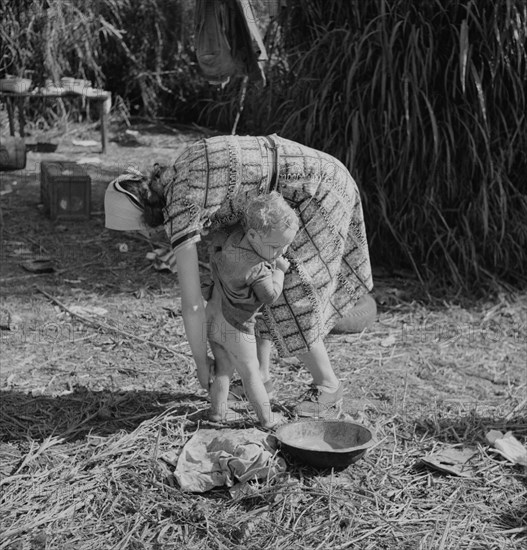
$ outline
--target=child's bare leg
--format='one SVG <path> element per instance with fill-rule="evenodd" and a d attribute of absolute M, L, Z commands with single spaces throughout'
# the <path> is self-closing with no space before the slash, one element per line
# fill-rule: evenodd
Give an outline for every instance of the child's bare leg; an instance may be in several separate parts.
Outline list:
<path fill-rule="evenodd" d="M 264 383 L 270 380 L 270 366 L 271 344 L 271 340 L 266 339 L 262 338 L 256 338 L 257 351 L 257 355 L 259 363 L 259 367 L 261 378 Z"/>
<path fill-rule="evenodd" d="M 270 427 L 275 424 L 271 410 L 270 400 L 261 377 L 256 351 L 253 347 L 252 353 L 246 353 L 236 357 L 235 367 L 242 380 L 244 390 L 257 415 L 262 427 Z"/>
<path fill-rule="evenodd" d="M 224 349 L 222 345 L 210 340 L 211 349 L 215 358 L 215 376 L 210 388 L 211 409 L 209 416 L 210 420 L 219 422 L 224 420 L 229 411 L 228 404 L 228 396 L 231 377 L 234 371 L 234 367 L 229 353 Z"/>

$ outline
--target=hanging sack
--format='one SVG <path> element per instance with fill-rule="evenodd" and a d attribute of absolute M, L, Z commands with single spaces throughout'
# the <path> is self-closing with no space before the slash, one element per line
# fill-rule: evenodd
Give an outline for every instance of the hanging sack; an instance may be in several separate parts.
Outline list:
<path fill-rule="evenodd" d="M 265 48 L 259 32 L 249 0 L 197 0 L 195 26 L 195 42 L 197 61 L 203 75 L 209 82 L 216 84 L 226 84 L 231 76 L 238 75 L 246 76 L 251 80 L 265 84 L 265 77 L 263 69 L 263 62 L 268 59 Z"/>
<path fill-rule="evenodd" d="M 203 75 L 209 82 L 218 84 L 227 82 L 230 77 L 241 72 L 242 68 L 238 66 L 230 45 L 227 28 L 229 16 L 227 4 L 220 0 L 197 0 L 195 27 L 195 40 L 197 61 Z"/>

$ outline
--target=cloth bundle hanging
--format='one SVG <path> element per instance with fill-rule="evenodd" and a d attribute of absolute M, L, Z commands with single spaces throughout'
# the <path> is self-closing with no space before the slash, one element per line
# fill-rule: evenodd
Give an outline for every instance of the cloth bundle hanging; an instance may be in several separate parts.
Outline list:
<path fill-rule="evenodd" d="M 265 84 L 265 76 L 263 70 L 263 62 L 268 59 L 266 50 L 255 22 L 255 18 L 249 0 L 197 0 L 195 23 L 195 45 L 198 64 L 204 77 L 211 83 L 218 84 L 226 84 L 232 76 L 239 75 L 246 76 L 251 80 Z"/>

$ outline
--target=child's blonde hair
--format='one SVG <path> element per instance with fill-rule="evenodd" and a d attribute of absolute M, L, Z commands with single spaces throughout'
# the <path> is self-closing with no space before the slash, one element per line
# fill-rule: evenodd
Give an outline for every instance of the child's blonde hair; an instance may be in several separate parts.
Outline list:
<path fill-rule="evenodd" d="M 245 207 L 243 218 L 243 225 L 246 230 L 253 229 L 259 233 L 266 235 L 273 229 L 285 230 L 287 228 L 291 228 L 298 232 L 299 224 L 299 219 L 295 212 L 278 192 L 273 191 L 267 194 L 261 194 L 249 200 Z"/>

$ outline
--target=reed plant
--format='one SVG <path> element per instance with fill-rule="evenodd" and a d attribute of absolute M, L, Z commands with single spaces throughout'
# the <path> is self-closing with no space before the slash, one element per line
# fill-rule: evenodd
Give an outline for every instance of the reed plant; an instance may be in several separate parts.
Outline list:
<path fill-rule="evenodd" d="M 278 71 L 281 83 L 273 82 L 274 95 L 252 93 L 248 101 L 259 131 L 274 131 L 336 155 L 350 168 L 362 190 L 373 260 L 393 266 L 411 267 L 420 279 L 476 291 L 496 282 L 524 285 L 526 281 L 527 249 L 527 6 L 523 0 L 443 0 L 419 2 L 404 0 L 378 0 L 370 2 L 300 1 L 291 0 L 281 31 L 286 37 L 287 70 Z"/>

